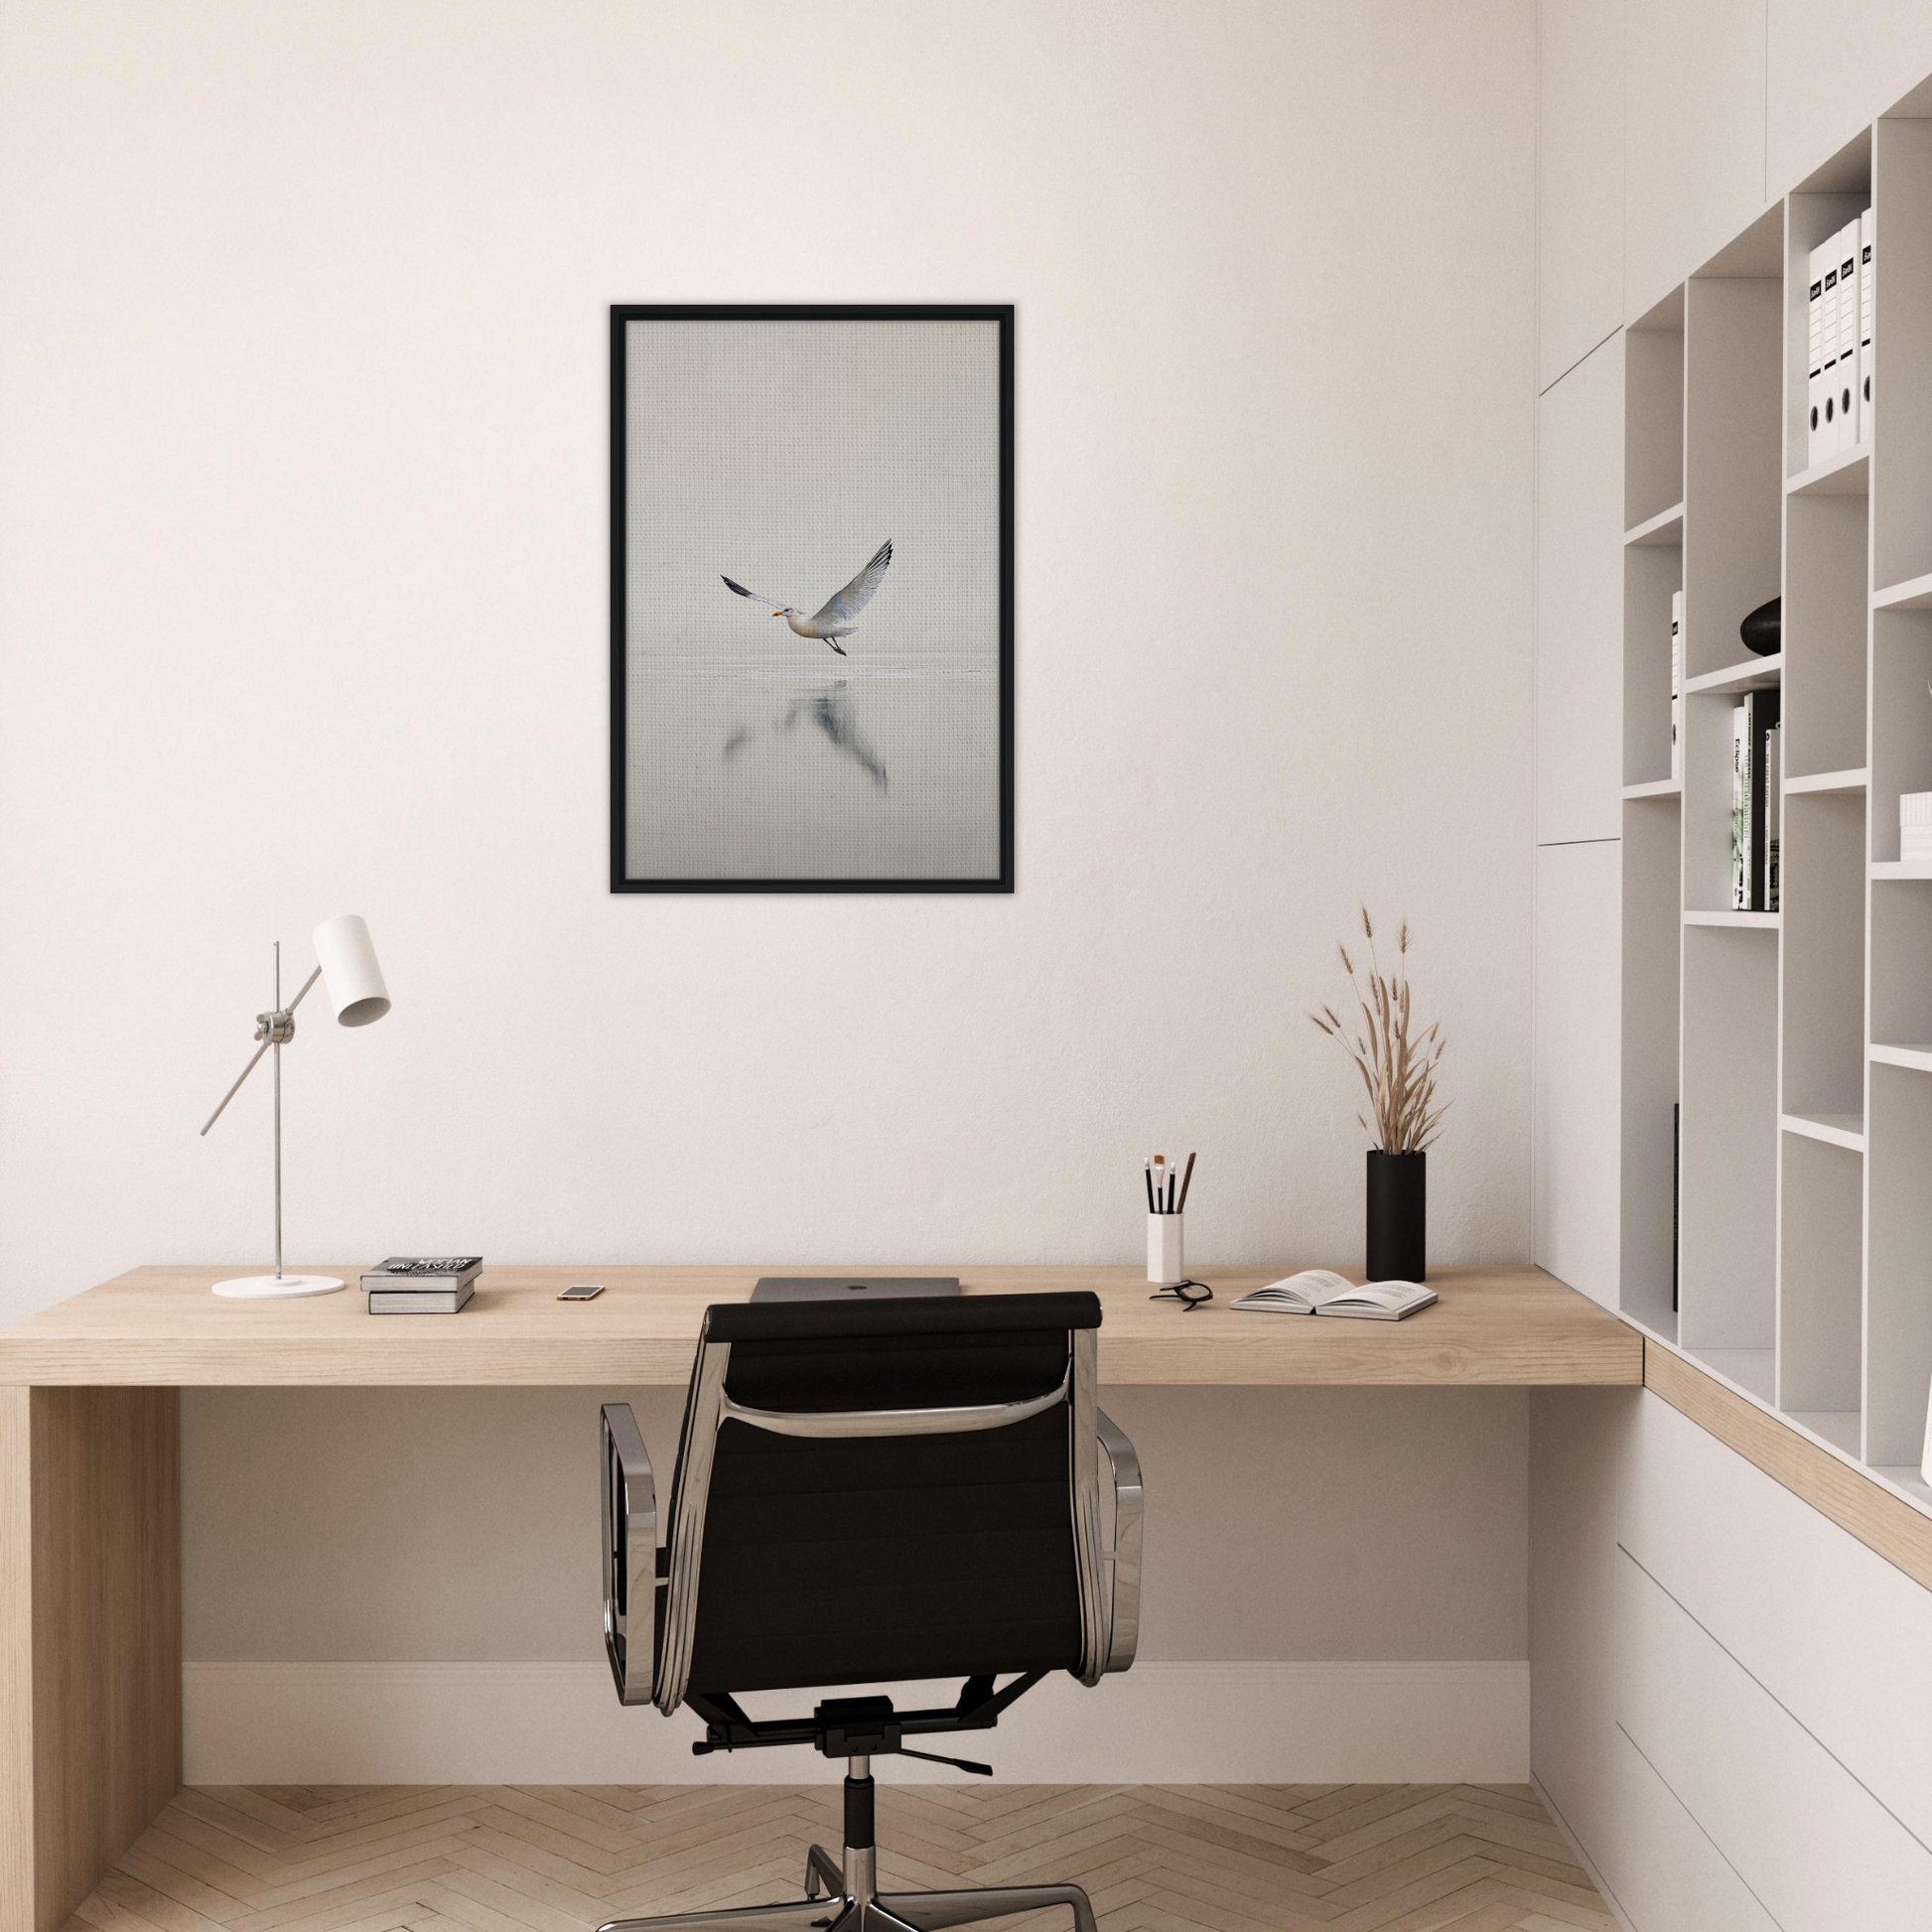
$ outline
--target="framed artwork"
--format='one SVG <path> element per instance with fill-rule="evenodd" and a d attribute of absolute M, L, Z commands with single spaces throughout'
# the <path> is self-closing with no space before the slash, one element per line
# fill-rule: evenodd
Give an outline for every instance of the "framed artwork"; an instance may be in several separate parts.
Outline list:
<path fill-rule="evenodd" d="M 1013 307 L 1009 306 L 620 306 L 612 307 L 611 886 L 614 892 L 1012 892 L 1014 875 Z"/>

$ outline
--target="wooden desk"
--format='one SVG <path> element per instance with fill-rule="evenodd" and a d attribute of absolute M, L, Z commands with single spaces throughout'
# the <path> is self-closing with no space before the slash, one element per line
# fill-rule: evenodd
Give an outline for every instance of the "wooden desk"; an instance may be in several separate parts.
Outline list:
<path fill-rule="evenodd" d="M 207 1291 L 232 1268 L 143 1267 L 0 1331 L 0 1932 L 54 1932 L 180 1786 L 179 1389 L 207 1385 L 683 1385 L 704 1306 L 747 1297 L 759 1273 L 830 1273 L 795 1263 L 738 1268 L 578 1266 L 486 1268 L 473 1304 L 458 1317 L 369 1318 L 356 1292 L 284 1303 L 223 1302 Z M 967 1292 L 1092 1288 L 1105 1304 L 1099 1358 L 1102 1383 L 1228 1385 L 1640 1385 L 1644 1374 L 1639 1334 L 1534 1268 L 1446 1269 L 1431 1278 L 1442 1302 L 1401 1324 L 1237 1313 L 1227 1304 L 1291 1266 L 1207 1269 L 1219 1299 L 1193 1312 L 1151 1301 L 1137 1268 L 946 1268 L 913 1272 L 959 1272 Z M 585 1305 L 558 1304 L 558 1289 L 582 1278 L 606 1282 L 606 1295 Z M 329 1267 L 353 1283 L 357 1268 Z"/>
<path fill-rule="evenodd" d="M 369 1317 L 356 1291 L 279 1304 L 215 1299 L 208 1286 L 232 1271 L 198 1265 L 142 1267 L 0 1331 L 0 1385 L 163 1386 L 247 1385 L 684 1385 L 704 1307 L 747 1298 L 759 1273 L 828 1273 L 793 1263 L 758 1267 L 486 1267 L 472 1303 L 457 1318 Z M 1286 1266 L 1207 1269 L 1218 1299 L 1192 1311 L 1150 1300 L 1143 1270 L 1106 1267 L 941 1267 L 923 1272 L 959 1272 L 966 1293 L 1085 1289 L 1105 1304 L 1098 1358 L 1103 1383 L 1213 1385 L 1408 1384 L 1516 1385 L 1641 1383 L 1641 1340 L 1635 1331 L 1536 1268 L 1445 1269 L 1431 1277 L 1441 1303 L 1401 1323 L 1240 1313 L 1228 1306 L 1238 1296 L 1291 1270 Z M 604 1281 L 607 1293 L 589 1304 L 562 1305 L 554 1297 L 572 1280 Z M 325 1271 L 354 1282 L 359 1270 L 336 1264 Z"/>

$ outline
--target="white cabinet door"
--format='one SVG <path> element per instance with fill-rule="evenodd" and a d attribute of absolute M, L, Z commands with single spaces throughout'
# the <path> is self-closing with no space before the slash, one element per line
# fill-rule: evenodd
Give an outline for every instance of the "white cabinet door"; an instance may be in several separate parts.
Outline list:
<path fill-rule="evenodd" d="M 1766 0 L 1627 0 L 1625 51 L 1625 321 L 1634 321 L 1751 222 L 1767 200 L 1765 160 Z"/>
<path fill-rule="evenodd" d="M 1622 0 L 1541 0 L 1538 30 L 1538 388 L 1546 388 L 1617 328 L 1622 319 L 1623 174 L 1622 80 L 1624 14 Z"/>
<path fill-rule="evenodd" d="M 1529 1404 L 1529 1642 L 1532 1680 L 1531 1760 L 1533 1774 L 1565 1822 L 1600 1868 L 1606 1870 L 1620 1813 L 1611 1773 L 1616 1729 L 1616 1636 L 1614 1622 L 1619 1470 L 1630 1460 L 1627 1445 L 1636 1421 L 1638 1389 L 1532 1389 Z"/>
<path fill-rule="evenodd" d="M 1597 348 L 1539 399 L 1537 429 L 1535 710 L 1535 837 L 1539 844 L 1618 837 L 1621 829 L 1622 678 L 1623 355 L 1618 336 Z"/>
<path fill-rule="evenodd" d="M 1767 170 L 1771 192 L 1785 193 L 1932 71 L 1932 11 L 1923 0 L 1768 0 Z"/>
<path fill-rule="evenodd" d="M 1620 846 L 1610 841 L 1539 848 L 1536 857 L 1534 1057 L 1533 1066 L 1533 1257 L 1537 1264 L 1611 1310 L 1619 1304 L 1619 1118 Z"/>
<path fill-rule="evenodd" d="M 1619 1721 L 1623 1730 L 1783 1932 L 1925 1932 L 1932 1903 L 1932 1853 L 1717 1642 L 1654 1579 L 1626 1554 L 1619 1565 L 1616 1615 L 1621 1643 Z M 1845 1631 L 1840 1641 L 1858 1642 L 1858 1631 Z"/>
<path fill-rule="evenodd" d="M 1923 1844 L 1932 1841 L 1932 1594 L 1660 1398 L 1644 1393 L 1619 1488 L 1619 1537 L 1623 1546 L 1674 1599 Z"/>
<path fill-rule="evenodd" d="M 1615 1822 L 1597 1867 L 1618 1903 L 1641 1932 L 1779 1932 L 1775 1922 L 1623 1730 L 1615 1729 L 1605 1753 L 1614 1795 Z"/>

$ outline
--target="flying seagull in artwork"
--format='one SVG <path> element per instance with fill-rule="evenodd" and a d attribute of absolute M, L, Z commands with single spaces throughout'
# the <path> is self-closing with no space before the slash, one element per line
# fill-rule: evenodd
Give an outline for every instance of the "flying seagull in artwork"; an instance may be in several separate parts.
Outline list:
<path fill-rule="evenodd" d="M 893 541 L 887 540 L 858 575 L 809 618 L 785 603 L 754 592 L 726 575 L 721 578 L 729 590 L 742 598 L 771 606 L 772 615 L 785 617 L 790 629 L 801 637 L 821 639 L 842 656 L 847 654 L 838 639 L 850 635 L 857 626 L 857 620 L 875 594 L 893 558 Z"/>

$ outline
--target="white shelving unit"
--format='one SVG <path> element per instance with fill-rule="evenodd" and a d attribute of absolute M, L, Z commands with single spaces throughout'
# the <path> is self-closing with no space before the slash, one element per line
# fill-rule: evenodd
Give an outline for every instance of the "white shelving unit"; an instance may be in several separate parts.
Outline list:
<path fill-rule="evenodd" d="M 1855 140 L 1625 333 L 1621 1307 L 1624 1314 L 1918 1504 L 1932 1504 L 1918 1473 L 1932 1371 L 1932 865 L 1899 862 L 1898 795 L 1932 788 L 1932 125 L 1931 88 Z M 1817 465 L 1806 461 L 1808 251 L 1867 206 L 1877 208 L 1877 385 L 1868 440 Z M 1781 910 L 1741 913 L 1728 908 L 1730 711 L 1741 691 L 1780 687 L 1783 758 Z M 1669 693 L 1671 595 L 1683 590 L 1685 652 L 1681 774 L 1672 775 Z M 1775 594 L 1783 597 L 1783 651 L 1755 659 L 1739 643 L 1739 621 Z"/>

